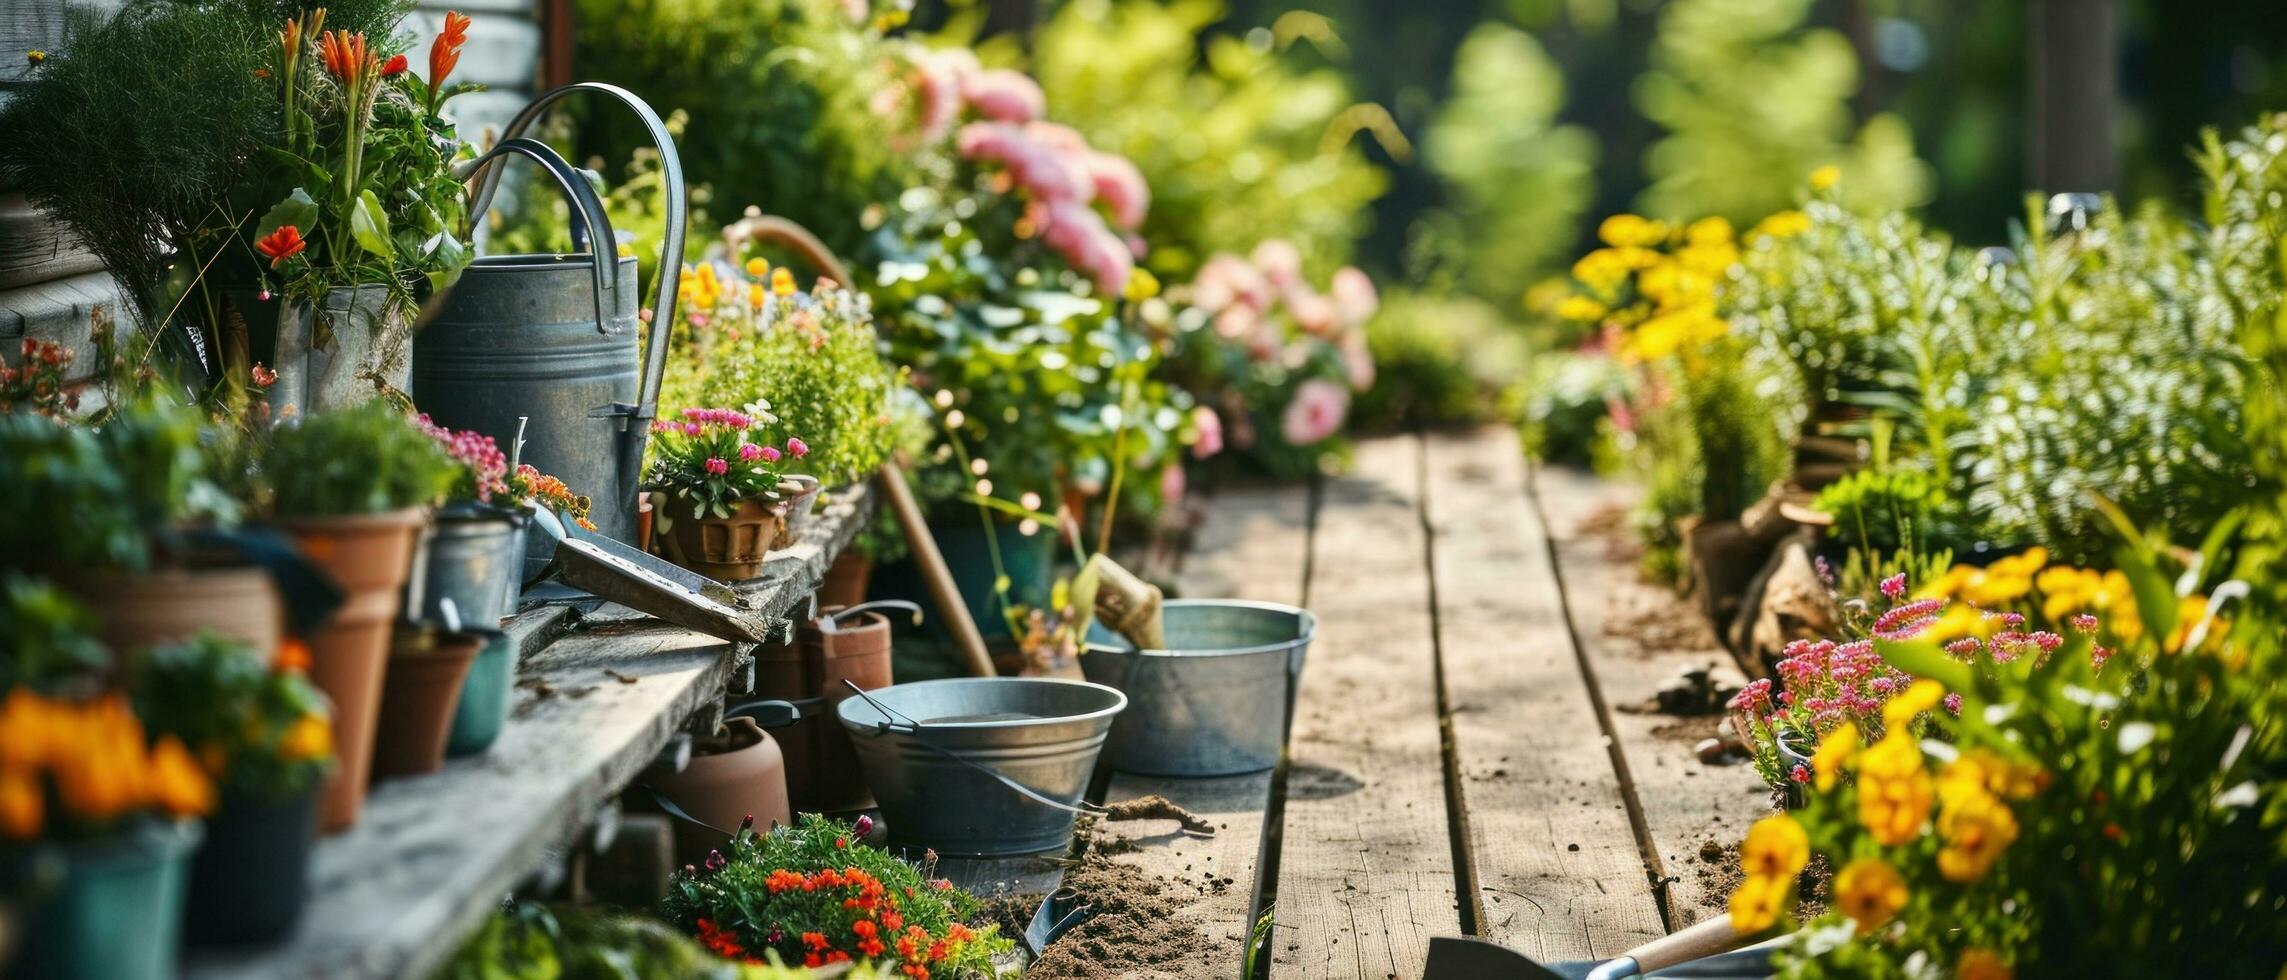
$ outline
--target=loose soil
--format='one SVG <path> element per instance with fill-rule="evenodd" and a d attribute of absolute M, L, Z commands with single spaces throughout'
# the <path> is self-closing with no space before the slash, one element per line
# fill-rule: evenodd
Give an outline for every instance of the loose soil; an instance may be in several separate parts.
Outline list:
<path fill-rule="evenodd" d="M 1154 794 L 1131 800 L 1107 804 L 1105 820 L 1122 821 L 1148 819 L 1170 819 L 1178 821 L 1186 832 L 1209 836 L 1215 833 L 1212 823 L 1162 796 Z"/>
<path fill-rule="evenodd" d="M 1226 886 L 1211 876 L 1199 882 L 1178 881 L 1148 874 L 1133 865 L 1110 859 L 1111 855 L 1134 849 L 1133 843 L 1104 831 L 1094 820 L 1083 820 L 1076 831 L 1078 857 L 1064 875 L 1062 886 L 1078 892 L 1078 901 L 1094 907 L 1091 915 L 1055 940 L 1023 974 L 1030 980 L 1226 980 L 1228 962 L 1208 957 L 1215 946 L 1204 933 L 1180 913 L 1197 894 Z M 988 911 L 1008 934 L 1020 935 L 1040 903 L 1034 899 L 1000 899 L 988 904 Z M 1131 802 L 1139 812 L 1124 819 L 1162 818 L 1182 820 L 1188 829 L 1207 822 L 1156 795 Z"/>
<path fill-rule="evenodd" d="M 1713 910 L 1725 910 L 1729 896 L 1745 878 L 1739 861 L 1740 847 L 1736 844 L 1723 844 L 1712 838 L 1703 842 L 1698 852 L 1693 871 L 1701 887 L 1700 906 Z M 1794 916 L 1797 921 L 1808 921 L 1824 913 L 1832 875 L 1831 869 L 1823 855 L 1815 855 L 1798 880 L 1798 901 Z"/>

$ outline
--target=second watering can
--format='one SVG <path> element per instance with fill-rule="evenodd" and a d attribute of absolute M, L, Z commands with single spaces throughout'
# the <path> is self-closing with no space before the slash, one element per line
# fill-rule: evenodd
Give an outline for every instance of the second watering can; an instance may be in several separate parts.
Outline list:
<path fill-rule="evenodd" d="M 591 496 L 596 532 L 623 542 L 634 542 L 640 469 L 649 427 L 656 411 L 676 297 L 673 269 L 682 254 L 686 201 L 675 144 L 655 112 L 625 89 L 599 83 L 579 83 L 552 90 L 533 101 L 507 126 L 500 145 L 468 165 L 476 182 L 470 222 L 480 223 L 497 188 L 505 155 L 520 155 L 537 162 L 571 202 L 575 242 L 573 255 L 486 255 L 473 261 L 417 336 L 411 391 L 416 405 L 440 425 L 488 434 L 507 452 L 522 431 L 521 460 L 563 480 L 574 493 Z M 639 315 L 638 261 L 618 253 L 602 202 L 589 182 L 546 145 L 521 135 L 555 102 L 578 91 L 604 94 L 624 102 L 644 120 L 659 153 L 667 207 L 659 289 L 648 329 Z M 547 563 L 554 539 L 533 534 L 527 573 Z"/>

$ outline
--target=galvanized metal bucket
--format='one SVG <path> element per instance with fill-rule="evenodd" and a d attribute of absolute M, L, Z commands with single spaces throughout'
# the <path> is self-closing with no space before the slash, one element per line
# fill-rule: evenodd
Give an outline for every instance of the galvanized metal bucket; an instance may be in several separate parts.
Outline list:
<path fill-rule="evenodd" d="M 655 415 L 676 299 L 674 267 L 682 255 L 686 204 L 683 179 L 673 141 L 654 111 L 626 90 L 599 83 L 578 83 L 535 98 L 509 125 L 496 149 L 464 166 L 478 183 L 471 208 L 472 221 L 481 221 L 500 178 L 502 157 L 519 154 L 537 163 L 566 195 L 574 214 L 575 254 L 480 256 L 465 270 L 416 340 L 412 387 L 415 403 L 442 426 L 480 431 L 509 449 L 522 419 L 530 418 L 520 458 L 594 500 L 590 517 L 602 535 L 632 544 L 637 528 L 637 488 L 650 421 Z M 657 295 L 648 331 L 639 316 L 637 261 L 617 254 L 616 239 L 595 189 L 546 145 L 521 136 L 551 105 L 570 94 L 589 92 L 615 97 L 643 118 L 659 151 L 667 214 Z M 554 540 L 532 535 L 531 570 L 553 554 Z"/>
<path fill-rule="evenodd" d="M 1069 844 L 1077 813 L 1113 718 L 1128 705 L 1118 690 L 1096 684 L 1056 679 L 995 677 L 950 679 L 891 685 L 843 700 L 836 712 L 850 732 L 868 782 L 884 813 L 892 842 L 958 856 L 1000 856 L 1057 850 Z"/>
<path fill-rule="evenodd" d="M 407 591 L 418 593 L 407 607 L 419 610 L 420 621 L 443 623 L 442 601 L 450 598 L 462 623 L 478 629 L 494 629 L 514 610 L 520 583 L 526 521 L 519 514 L 494 507 L 452 507 L 440 511 L 433 520 L 420 575 Z"/>
<path fill-rule="evenodd" d="M 1278 763 L 1291 722 L 1293 701 L 1316 622 L 1309 611 L 1280 604 L 1230 600 L 1168 600 L 1163 607 L 1163 631 L 1170 649 L 1137 651 L 1123 638 L 1095 625 L 1080 663 L 1087 680 L 1122 690 L 1132 706 L 1112 727 L 1106 751 L 1112 768 L 1140 774 L 1185 777 L 1219 776 L 1267 770 Z"/>

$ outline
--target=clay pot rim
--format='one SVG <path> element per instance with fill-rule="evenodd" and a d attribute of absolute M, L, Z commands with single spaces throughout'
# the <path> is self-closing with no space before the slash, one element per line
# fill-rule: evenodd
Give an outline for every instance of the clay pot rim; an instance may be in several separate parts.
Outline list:
<path fill-rule="evenodd" d="M 276 516 L 272 523 L 283 530 L 318 532 L 328 531 L 393 530 L 428 522 L 430 509 L 425 504 L 390 511 L 354 514 Z"/>
<path fill-rule="evenodd" d="M 691 756 L 693 761 L 704 758 L 713 758 L 750 750 L 769 740 L 769 735 L 750 717 L 733 717 L 722 720 L 723 733 L 693 739 Z M 702 743 L 711 739 L 723 739 L 728 747 L 720 748 L 703 748 Z M 748 740 L 749 732 L 753 737 Z"/>

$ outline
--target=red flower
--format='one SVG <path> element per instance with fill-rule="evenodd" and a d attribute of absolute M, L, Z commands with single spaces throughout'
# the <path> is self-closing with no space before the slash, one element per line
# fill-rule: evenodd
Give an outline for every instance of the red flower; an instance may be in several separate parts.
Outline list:
<path fill-rule="evenodd" d="M 321 38 L 319 46 L 321 58 L 328 72 L 346 82 L 355 73 L 365 69 L 374 59 L 362 32 L 326 31 Z"/>
<path fill-rule="evenodd" d="M 270 265 L 274 270 L 288 259 L 302 252 L 307 246 L 296 225 L 282 225 L 272 233 L 256 242 L 255 247 L 258 252 L 271 260 Z"/>
<path fill-rule="evenodd" d="M 404 72 L 409 68 L 409 62 L 407 56 L 401 53 L 394 56 L 384 64 L 381 72 L 384 77 L 394 76 Z"/>
<path fill-rule="evenodd" d="M 428 83 L 432 102 L 449 74 L 457 64 L 461 48 L 466 42 L 471 18 L 457 12 L 447 12 L 439 34 L 432 44 L 429 59 L 429 73 Z"/>
<path fill-rule="evenodd" d="M 264 364 L 257 362 L 251 368 L 252 380 L 256 386 L 265 388 L 275 383 L 278 377 L 276 372 L 266 368 Z"/>

